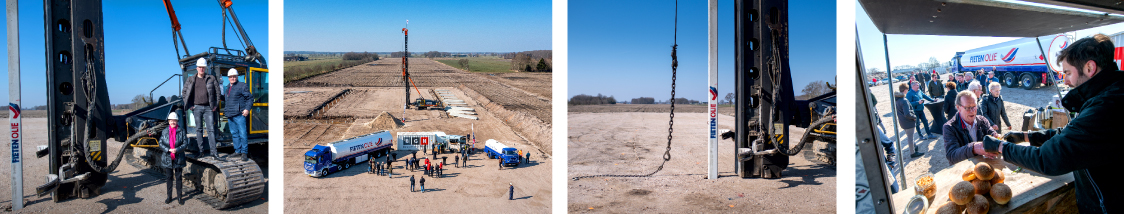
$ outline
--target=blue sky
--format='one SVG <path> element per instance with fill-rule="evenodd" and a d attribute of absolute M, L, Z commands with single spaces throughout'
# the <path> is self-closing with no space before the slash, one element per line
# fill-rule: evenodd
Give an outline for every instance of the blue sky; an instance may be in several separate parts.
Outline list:
<path fill-rule="evenodd" d="M 958 36 L 910 35 L 887 35 L 891 67 L 902 65 L 916 65 L 923 62 L 927 62 L 930 57 L 936 57 L 941 63 L 950 61 L 955 53 L 1017 39 L 1016 37 L 980 37 Z M 862 47 L 863 59 L 867 69 L 878 68 L 882 71 L 886 71 L 885 49 L 883 44 L 882 34 L 873 23 L 870 18 L 860 4 L 856 3 L 855 16 L 859 39 Z M 1124 32 L 1124 23 L 1076 31 L 1076 37 L 1081 38 L 1098 33 L 1109 35 L 1120 32 Z"/>
<path fill-rule="evenodd" d="M 165 79 L 180 72 L 172 42 L 170 19 L 161 1 L 116 1 L 105 1 L 103 8 L 105 40 L 106 76 L 111 104 L 129 103 L 134 96 L 148 93 Z M 22 91 L 22 99 L 24 108 L 46 104 L 45 54 L 43 14 L 42 1 L 20 1 L 20 43 Z M 200 53 L 210 47 L 221 47 L 221 9 L 216 1 L 171 1 L 181 24 L 181 31 L 192 54 Z M 268 59 L 268 9 L 266 0 L 238 0 L 232 5 L 244 28 L 259 51 Z M 5 57 L 0 57 L 0 66 L 6 73 L 0 77 L 0 82 L 8 83 L 7 68 L 8 67 L 6 21 L 0 23 L 0 46 L 5 52 Z M 173 81 L 153 93 L 156 97 L 179 94 Z M 227 28 L 227 46 L 236 49 L 241 49 L 237 36 Z M 8 87 L 5 83 L 0 99 L 8 100 Z M 270 62 L 277 66 L 281 62 Z"/>
<path fill-rule="evenodd" d="M 343 1 L 330 4 L 320 1 L 285 1 L 285 51 L 358 51 L 389 52 L 402 50 L 403 38 L 401 30 L 409 19 L 410 52 L 440 51 L 449 52 L 512 52 L 551 49 L 551 16 L 552 12 L 551 1 L 540 0 L 532 1 L 506 0 L 479 1 Z"/>
<path fill-rule="evenodd" d="M 670 66 L 670 47 L 673 42 L 674 1 L 668 0 L 650 1 L 605 1 L 573 0 L 569 3 L 569 55 L 568 98 L 580 94 L 615 96 L 619 100 L 628 100 L 639 97 L 653 97 L 659 100 L 667 100 L 670 96 L 671 71 Z M 834 83 L 836 74 L 835 14 L 835 1 L 792 1 L 790 5 L 790 55 L 794 86 L 800 96 L 799 90 L 812 81 L 821 80 Z M 679 1 L 679 12 L 677 97 L 704 101 L 707 97 L 707 1 Z M 734 90 L 734 2 L 730 0 L 719 1 L 719 80 L 718 89 L 720 98 Z"/>

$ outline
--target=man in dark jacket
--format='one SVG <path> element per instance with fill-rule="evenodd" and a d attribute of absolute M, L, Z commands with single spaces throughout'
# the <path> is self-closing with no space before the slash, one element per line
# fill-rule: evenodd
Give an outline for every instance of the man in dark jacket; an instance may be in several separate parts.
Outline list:
<path fill-rule="evenodd" d="M 988 87 L 990 93 L 983 96 L 980 103 L 981 112 L 989 121 L 993 123 L 992 128 L 998 133 L 1002 133 L 1002 129 L 1000 125 L 1000 118 L 1005 122 L 1007 130 L 1011 130 L 1012 127 L 1006 112 L 1004 101 L 1000 95 L 1001 85 L 997 82 L 992 82 Z"/>
<path fill-rule="evenodd" d="M 189 106 L 193 113 L 195 124 L 196 141 L 199 148 L 199 157 L 203 157 L 207 155 L 204 149 L 204 142 L 207 142 L 210 148 L 210 156 L 217 160 L 225 161 L 225 159 L 219 157 L 217 151 L 215 128 L 216 124 L 213 112 L 218 109 L 221 92 L 221 86 L 216 77 L 207 73 L 207 62 L 205 58 L 201 58 L 197 61 L 196 68 L 197 72 L 195 76 L 187 77 L 181 93 L 182 94 L 185 106 Z M 204 126 L 208 134 L 207 141 L 203 140 L 204 132 Z"/>
<path fill-rule="evenodd" d="M 966 159 L 974 157 L 983 153 L 981 141 L 987 136 L 999 136 L 996 132 L 990 128 L 991 125 L 986 118 L 977 114 L 978 107 L 975 93 L 968 91 L 962 91 L 956 95 L 955 102 L 957 113 L 956 117 L 943 125 L 943 137 L 946 151 L 945 155 L 951 166 Z"/>
<path fill-rule="evenodd" d="M 223 113 L 228 119 L 228 124 L 232 137 L 232 143 L 234 147 L 235 153 L 242 161 L 247 161 L 249 156 L 247 153 L 247 140 L 248 134 L 246 121 L 252 106 L 253 100 L 248 84 L 238 81 L 238 71 L 232 67 L 227 74 L 230 84 L 225 93 L 225 105 L 223 109 Z"/>
<path fill-rule="evenodd" d="M 410 184 L 410 191 L 413 192 L 415 191 L 415 180 L 414 175 L 411 175 L 409 180 Z"/>
<path fill-rule="evenodd" d="M 944 85 L 942 81 L 940 81 L 940 77 L 937 75 L 931 75 L 932 79 L 928 82 L 928 93 L 930 97 L 935 98 L 943 97 L 945 93 L 944 86 L 943 88 Z"/>
<path fill-rule="evenodd" d="M 894 93 L 895 97 L 895 108 L 894 113 L 896 114 L 899 126 L 902 128 L 906 136 L 906 141 L 901 143 L 900 145 L 910 144 L 914 149 L 914 153 L 910 156 L 914 158 L 924 155 L 924 153 L 920 153 L 916 145 L 915 133 L 917 125 L 917 118 L 908 101 L 903 93 L 909 89 L 902 83 L 899 87 L 899 91 Z"/>
<path fill-rule="evenodd" d="M 1074 88 L 1062 98 L 1062 106 L 1068 111 L 1078 113 L 1064 128 L 1031 132 L 1011 131 L 1001 140 L 991 138 L 984 140 L 984 148 L 988 153 L 1001 155 L 1009 163 L 1050 176 L 1073 173 L 1078 211 L 1082 213 L 1118 213 L 1124 210 L 1124 197 L 1120 193 L 1124 188 L 1119 181 L 1119 161 L 1115 158 L 1124 148 L 1119 138 L 1119 119 L 1124 117 L 1124 103 L 1119 101 L 1124 99 L 1124 72 L 1120 71 L 1113 59 L 1115 47 L 1107 36 L 1100 33 L 1089 38 L 1080 39 L 1061 51 L 1057 58 L 1063 68 L 1065 83 Z M 1030 142 L 1030 147 L 1007 142 Z"/>
<path fill-rule="evenodd" d="M 944 86 L 947 90 L 944 96 L 944 111 L 947 120 L 952 120 L 956 113 L 956 109 L 955 100 L 957 93 L 956 88 L 957 86 L 955 82 L 946 82 Z"/>

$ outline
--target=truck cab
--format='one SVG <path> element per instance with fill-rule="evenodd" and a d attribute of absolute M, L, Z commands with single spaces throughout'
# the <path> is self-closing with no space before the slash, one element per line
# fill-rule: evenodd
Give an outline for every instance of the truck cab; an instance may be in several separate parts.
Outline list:
<path fill-rule="evenodd" d="M 504 166 L 515 166 L 519 164 L 522 158 L 518 155 L 518 150 L 514 148 L 508 147 L 509 148 L 504 148 L 501 157 L 503 161 Z"/>
<path fill-rule="evenodd" d="M 305 173 L 313 177 L 321 177 L 338 170 L 333 163 L 330 150 L 327 146 L 317 145 L 314 148 L 306 152 L 304 165 Z"/>

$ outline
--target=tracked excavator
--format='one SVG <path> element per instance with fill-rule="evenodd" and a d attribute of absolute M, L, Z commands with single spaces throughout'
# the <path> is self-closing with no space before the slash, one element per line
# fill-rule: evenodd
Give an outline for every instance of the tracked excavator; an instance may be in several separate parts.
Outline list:
<path fill-rule="evenodd" d="M 112 115 L 105 77 L 102 0 L 48 0 L 45 4 L 45 12 L 49 131 L 48 145 L 37 148 L 36 156 L 50 161 L 46 184 L 37 187 L 36 192 L 41 196 L 49 194 L 56 203 L 73 198 L 88 198 L 98 196 L 107 182 L 108 175 L 116 170 L 123 157 L 131 165 L 156 176 L 163 176 L 157 165 L 159 133 L 167 126 L 166 115 L 176 111 L 191 134 L 196 128 L 191 110 L 186 109 L 180 95 L 152 99 L 152 92 L 175 78 L 181 86 L 186 78 L 195 78 L 197 59 L 207 59 L 208 63 L 206 73 L 222 77 L 225 70 L 238 69 L 240 81 L 250 84 L 253 103 L 247 123 L 249 144 L 268 144 L 268 71 L 265 59 L 250 41 L 232 8 L 233 2 L 229 0 L 218 0 L 223 13 L 223 47 L 211 47 L 205 52 L 193 54 L 188 50 L 180 30 L 180 25 L 169 0 L 163 1 L 172 23 L 173 39 L 181 69 L 151 91 L 147 106 L 122 115 Z M 189 158 L 184 175 L 185 187 L 203 192 L 198 198 L 216 209 L 226 209 L 258 199 L 265 189 L 264 175 L 256 162 L 230 158 L 223 161 L 207 158 Z M 216 138 L 220 151 L 232 146 L 228 122 L 216 111 L 216 133 L 206 133 L 203 138 Z M 231 26 L 241 44 L 241 49 L 227 48 L 225 37 L 227 24 Z M 188 134 L 188 153 L 198 153 L 194 135 Z M 123 143 L 121 149 L 115 152 L 108 151 L 107 140 Z M 224 80 L 223 88 L 230 84 Z M 178 51 L 182 44 L 183 55 Z"/>

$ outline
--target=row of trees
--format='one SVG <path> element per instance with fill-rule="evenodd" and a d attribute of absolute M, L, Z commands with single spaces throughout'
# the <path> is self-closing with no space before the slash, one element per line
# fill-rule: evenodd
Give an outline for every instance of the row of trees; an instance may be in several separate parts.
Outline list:
<path fill-rule="evenodd" d="M 616 104 L 617 102 L 614 97 L 610 96 L 606 96 L 599 94 L 595 96 L 580 94 L 572 97 L 568 103 L 570 105 L 588 105 L 611 104 Z"/>
<path fill-rule="evenodd" d="M 552 54 L 552 50 L 537 50 L 535 51 L 528 51 L 504 54 L 504 59 L 511 59 L 511 70 L 514 70 L 528 72 L 552 72 L 552 62 L 551 58 Z"/>
<path fill-rule="evenodd" d="M 379 58 L 378 54 L 374 53 L 365 52 L 361 53 L 353 52 L 348 52 L 343 55 L 343 60 L 357 60 L 374 61 L 379 59 Z"/>

